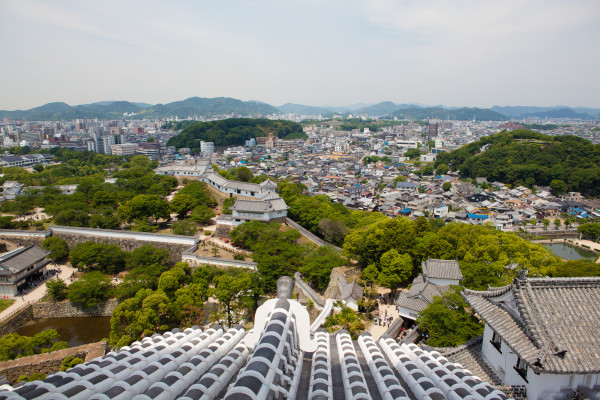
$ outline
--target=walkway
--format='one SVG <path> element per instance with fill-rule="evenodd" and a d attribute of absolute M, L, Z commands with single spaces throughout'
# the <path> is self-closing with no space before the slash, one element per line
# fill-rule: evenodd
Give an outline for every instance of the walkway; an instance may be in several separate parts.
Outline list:
<path fill-rule="evenodd" d="M 386 311 L 388 317 L 390 316 L 394 317 L 392 322 L 399 318 L 399 314 L 396 310 L 395 305 L 391 305 L 379 304 L 379 316 L 385 319 Z M 372 336 L 375 341 L 378 341 L 381 336 L 386 332 L 388 328 L 388 324 L 382 325 L 377 325 L 373 320 L 371 325 L 368 331 Z"/>
<path fill-rule="evenodd" d="M 0 313 L 0 322 L 28 305 L 36 302 L 43 298 L 46 294 L 46 287 L 45 283 L 49 280 L 40 281 L 34 289 L 28 291 L 28 293 L 22 296 L 18 296 L 14 297 L 15 301 L 12 305 Z M 48 264 L 47 268 L 49 269 L 60 268 L 61 271 L 59 275 L 58 275 L 60 279 L 64 280 L 67 285 L 71 283 L 69 279 L 74 272 L 77 272 L 77 268 L 75 268 L 65 265 Z M 55 279 L 55 275 L 49 279 Z"/>

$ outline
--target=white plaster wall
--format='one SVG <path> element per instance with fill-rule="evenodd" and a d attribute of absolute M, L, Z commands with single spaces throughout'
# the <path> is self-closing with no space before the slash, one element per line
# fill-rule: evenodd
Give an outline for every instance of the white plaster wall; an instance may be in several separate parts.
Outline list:
<path fill-rule="evenodd" d="M 399 307 L 399 315 L 404 318 L 407 318 L 413 320 L 417 318 L 418 317 L 418 313 L 416 313 L 412 310 L 402 307 Z"/>
<path fill-rule="evenodd" d="M 592 387 L 600 385 L 600 375 L 596 374 L 592 375 L 591 382 L 588 381 L 588 375 L 571 375 L 549 374 L 543 374 L 537 375 L 532 372 L 528 374 L 529 385 L 527 393 L 529 400 L 542 400 L 565 399 L 568 394 L 570 389 L 574 390 L 580 387 Z M 559 394 L 563 391 L 561 398 Z"/>

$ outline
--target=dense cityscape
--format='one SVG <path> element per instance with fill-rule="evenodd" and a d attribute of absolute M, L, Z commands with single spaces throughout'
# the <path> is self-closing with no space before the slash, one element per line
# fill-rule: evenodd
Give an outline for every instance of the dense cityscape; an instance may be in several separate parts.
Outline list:
<path fill-rule="evenodd" d="M 209 2 L 24 0 L 0 2 L 0 178 L 0 400 L 600 400 L 600 74 L 600 2 L 593 0 L 547 1 L 385 0 L 306 2 L 241 1 Z"/>

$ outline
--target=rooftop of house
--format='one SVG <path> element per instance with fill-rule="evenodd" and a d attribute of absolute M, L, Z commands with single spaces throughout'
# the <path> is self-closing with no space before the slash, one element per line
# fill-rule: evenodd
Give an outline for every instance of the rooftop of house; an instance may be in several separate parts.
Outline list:
<path fill-rule="evenodd" d="M 600 278 L 535 278 L 519 277 L 510 285 L 481 292 L 469 290 L 465 290 L 463 296 L 471 306 L 492 329 L 498 333 L 511 349 L 537 373 L 578 374 L 600 373 L 600 342 L 596 333 L 600 330 L 600 309 L 597 305 L 600 301 Z M 506 301 L 507 295 L 512 301 Z"/>
<path fill-rule="evenodd" d="M 462 280 L 463 276 L 460 269 L 458 261 L 454 260 L 429 259 L 422 262 L 423 275 L 426 281 L 429 278 L 443 279 L 454 280 Z"/>

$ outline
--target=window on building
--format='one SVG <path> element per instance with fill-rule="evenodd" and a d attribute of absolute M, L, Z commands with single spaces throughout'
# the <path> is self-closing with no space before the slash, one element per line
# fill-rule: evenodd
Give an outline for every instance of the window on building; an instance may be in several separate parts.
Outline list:
<path fill-rule="evenodd" d="M 491 341 L 490 341 L 493 346 L 501 353 L 501 338 L 499 334 L 497 332 L 493 331 L 493 335 Z"/>
<path fill-rule="evenodd" d="M 527 382 L 527 369 L 528 367 L 524 360 L 520 359 L 522 358 L 517 358 L 517 362 L 515 368 L 516 372 Z"/>

